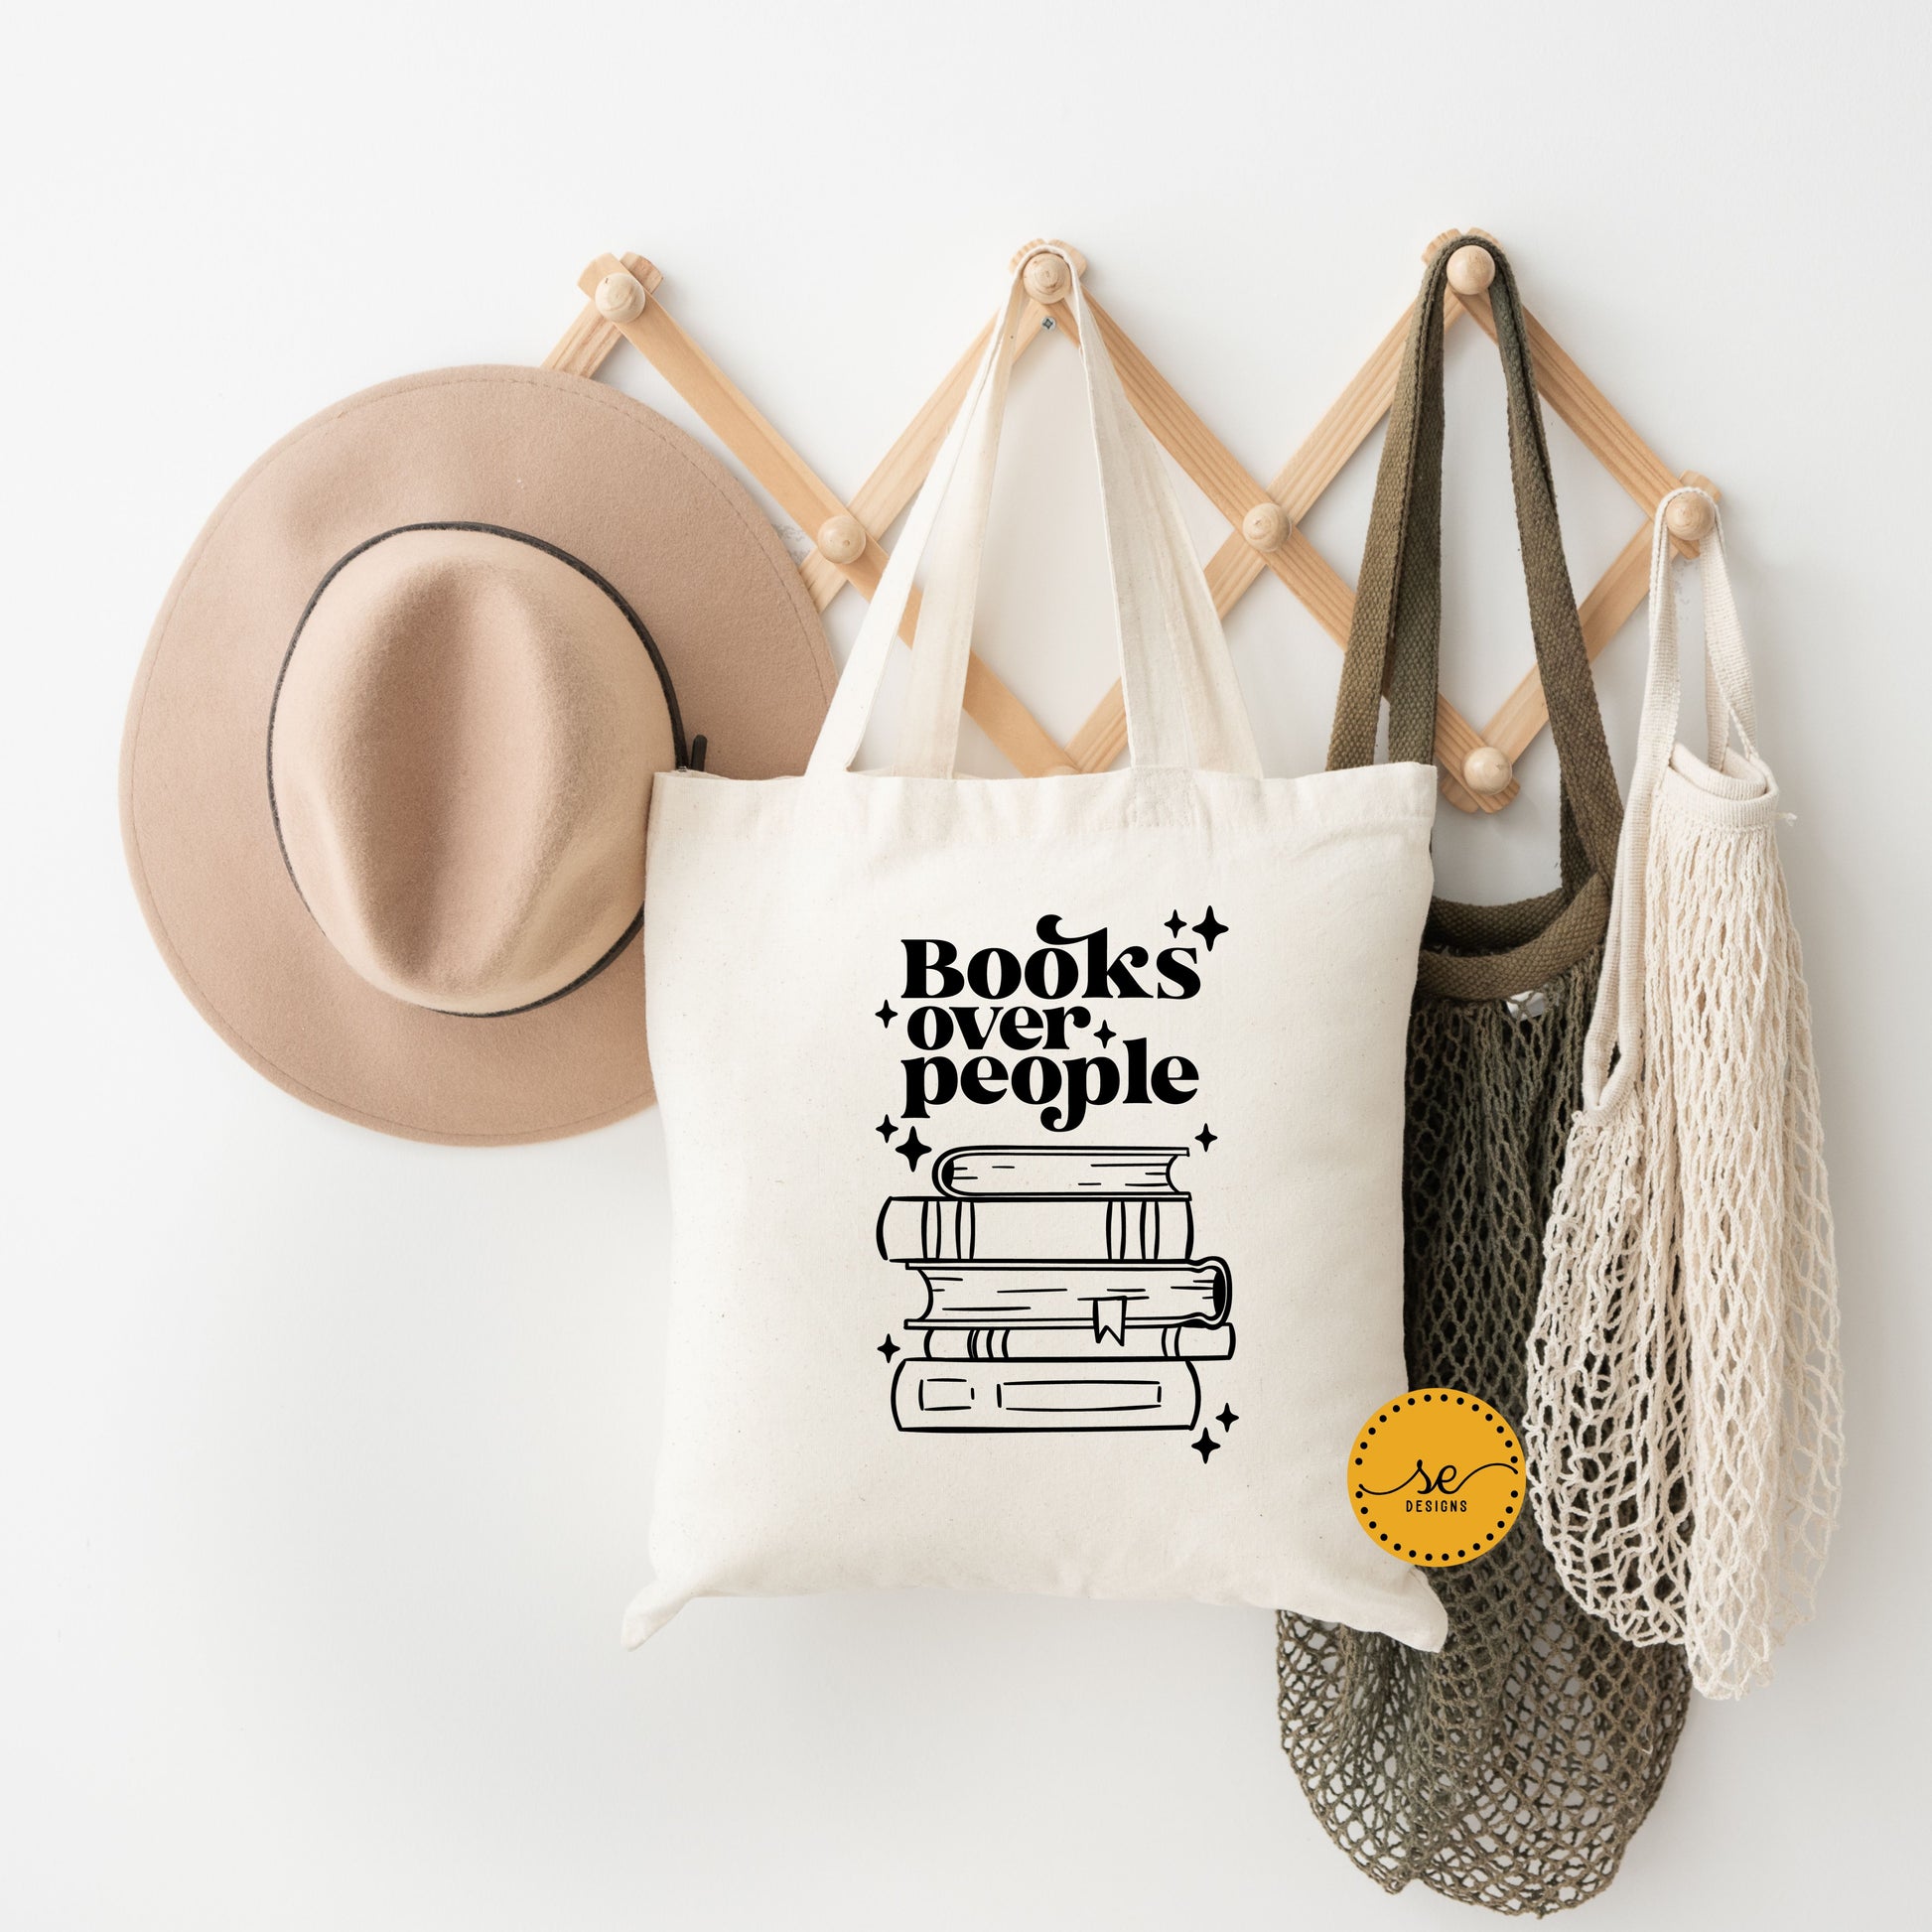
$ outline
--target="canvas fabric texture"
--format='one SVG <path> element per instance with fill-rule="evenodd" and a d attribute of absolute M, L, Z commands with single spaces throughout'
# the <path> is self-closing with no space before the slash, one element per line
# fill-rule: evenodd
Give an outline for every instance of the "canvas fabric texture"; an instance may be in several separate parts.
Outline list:
<path fill-rule="evenodd" d="M 1345 1622 L 1286 1611 L 1277 1621 L 1282 1741 L 1315 1817 L 1352 1862 L 1391 1892 L 1418 1880 L 1442 1894 L 1509 1914 L 1542 1915 L 1584 1902 L 1606 1886 L 1663 1784 L 1689 1703 L 1682 1653 L 1632 1646 L 1571 1600 L 1527 1511 L 1494 1553 L 1432 1576 L 1449 1630 L 1440 1654 L 1422 1656 Z M 1411 1385 L 1463 1388 L 1516 1419 L 1524 1415 L 1527 1340 L 1542 1273 L 1542 1234 L 1580 1093 L 1589 999 L 1603 940 L 1620 811 L 1567 569 L 1519 301 L 1510 264 L 1486 241 L 1498 265 L 1490 296 L 1509 398 L 1512 472 L 1533 629 L 1560 764 L 1562 885 L 1551 895 L 1495 908 L 1436 900 L 1426 934 L 1409 1034 L 1404 1193 L 1407 1351 Z M 1384 601 L 1424 634 L 1419 650 L 1434 659 L 1439 625 L 1442 318 L 1447 262 L 1460 235 L 1434 256 L 1420 295 L 1379 479 L 1362 578 L 1389 577 Z"/>
<path fill-rule="evenodd" d="M 1677 574 L 1661 505 L 1653 543 L 1650 657 L 1631 809 L 1618 858 L 1613 932 L 1588 1042 L 1584 1099 L 1554 1210 L 1532 1352 L 1526 1438 L 1537 1520 L 1575 1598 L 1635 1643 L 1686 1645 L 1697 1688 L 1708 1697 L 1738 1697 L 1768 1679 L 1783 1635 L 1810 1614 L 1836 1516 L 1843 1443 L 1837 1277 L 1808 998 L 1777 846 L 1779 786 L 1756 747 L 1756 709 L 1719 525 L 1700 547 L 1705 606 L 1707 759 L 1680 745 Z"/>
<path fill-rule="evenodd" d="M 656 1576 L 626 1616 L 626 1640 L 640 1643 L 694 1596 L 916 1587 L 1296 1606 L 1432 1648 L 1446 1626 L 1427 1582 L 1358 1534 L 1339 1477 L 1359 1416 L 1400 1386 L 1402 1045 L 1429 887 L 1435 772 L 1408 731 L 1389 761 L 1294 779 L 1263 778 L 1225 642 L 1167 473 L 1120 386 L 1074 279 L 1121 645 L 1130 762 L 1120 771 L 987 782 L 952 775 L 980 554 L 1021 289 L 1016 277 L 984 361 L 891 561 L 804 776 L 753 784 L 677 772 L 653 789 L 645 908 L 652 1037 L 674 1205 L 664 1428 L 649 1548 Z M 921 556 L 924 595 L 892 771 L 851 770 Z M 1409 681 L 1430 671 L 1366 638 L 1353 699 L 1372 715 L 1386 674 L 1420 716 Z"/>

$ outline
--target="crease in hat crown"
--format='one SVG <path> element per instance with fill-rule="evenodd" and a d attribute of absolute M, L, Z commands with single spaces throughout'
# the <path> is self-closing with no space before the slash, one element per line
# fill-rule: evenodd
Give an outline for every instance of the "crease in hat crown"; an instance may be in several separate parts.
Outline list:
<path fill-rule="evenodd" d="M 358 546 L 326 575 L 289 646 L 268 727 L 270 800 L 289 875 L 325 936 L 355 974 L 391 997 L 443 1013 L 488 1017 L 526 1010 L 575 986 L 619 950 L 636 926 L 643 896 L 644 826 L 653 774 L 680 761 L 672 701 L 642 626 L 601 579 L 548 546 L 508 530 L 434 525 L 387 532 Z"/>
<path fill-rule="evenodd" d="M 235 482 L 182 562 L 148 638 L 129 702 L 119 773 L 122 838 L 132 884 L 165 965 L 210 1028 L 257 1071 L 303 1103 L 372 1130 L 435 1144 L 501 1147 L 586 1133 L 650 1105 L 639 870 L 656 767 L 701 763 L 739 778 L 802 771 L 836 678 L 815 604 L 767 518 L 717 457 L 642 403 L 584 376 L 516 364 L 424 370 L 345 397 L 288 432 Z M 379 553 L 413 531 L 469 532 L 468 595 L 428 591 L 387 625 L 388 668 L 375 676 L 376 640 L 349 634 L 330 675 L 317 648 L 350 591 L 373 603 Z M 410 680 L 416 617 L 493 633 L 444 645 L 445 679 Z M 615 754 L 633 679 L 656 675 L 661 691 L 642 685 L 643 749 Z M 421 752 L 397 753 L 378 688 L 421 728 Z M 533 779 L 568 748 L 574 790 L 549 798 Z M 512 545 L 548 559 L 576 581 L 522 558 L 510 569 Z M 365 743 L 386 752 L 372 772 L 353 770 Z M 566 627 L 585 661 L 572 667 L 555 640 Z"/>

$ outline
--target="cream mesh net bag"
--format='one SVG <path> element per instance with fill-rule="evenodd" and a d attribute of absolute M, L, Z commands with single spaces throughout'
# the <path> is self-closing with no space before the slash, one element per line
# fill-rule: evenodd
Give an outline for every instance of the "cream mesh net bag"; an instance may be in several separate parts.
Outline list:
<path fill-rule="evenodd" d="M 1546 1237 L 1544 1278 L 1531 1343 L 1525 1438 L 1541 1534 L 1575 1599 L 1635 1644 L 1683 1644 L 1697 1689 L 1709 1697 L 1738 1697 L 1767 1679 L 1782 1635 L 1809 1614 L 1836 1513 L 1842 1437 L 1836 1278 L 1808 1002 L 1777 850 L 1778 789 L 1756 749 L 1752 689 L 1718 528 L 1703 545 L 1708 761 L 1676 743 L 1679 675 L 1675 570 L 1661 505 L 1653 546 L 1650 658 L 1636 768 L 1617 855 L 1611 936 L 1586 1050 L 1584 1093 Z"/>

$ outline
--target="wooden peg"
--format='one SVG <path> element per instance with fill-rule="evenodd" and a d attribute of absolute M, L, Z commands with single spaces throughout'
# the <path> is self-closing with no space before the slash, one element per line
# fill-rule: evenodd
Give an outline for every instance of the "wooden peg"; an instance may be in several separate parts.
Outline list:
<path fill-rule="evenodd" d="M 634 275 L 622 270 L 605 275 L 597 285 L 594 301 L 599 313 L 611 322 L 620 324 L 634 321 L 644 310 L 648 298 L 644 286 Z"/>
<path fill-rule="evenodd" d="M 1474 243 L 1466 243 L 1451 252 L 1447 269 L 1449 284 L 1459 295 L 1470 296 L 1482 294 L 1493 282 L 1497 264 L 1487 248 Z"/>
<path fill-rule="evenodd" d="M 1058 255 L 1042 249 L 1032 256 L 1025 265 L 1022 279 L 1028 295 L 1043 306 L 1050 306 L 1065 300 L 1072 293 L 1073 275 L 1066 262 Z"/>
<path fill-rule="evenodd" d="M 1290 519 L 1286 511 L 1272 499 L 1257 504 L 1247 512 L 1242 521 L 1242 534 L 1250 545 L 1264 554 L 1275 552 L 1285 544 L 1290 533 Z"/>
<path fill-rule="evenodd" d="M 1032 256 L 1044 247 L 1050 246 L 1064 251 L 1071 260 L 1075 274 L 1084 277 L 1088 264 L 1082 251 L 1060 238 L 1045 238 L 1035 237 L 1015 250 L 1009 261 L 1009 272 L 1017 270 Z"/>
<path fill-rule="evenodd" d="M 1715 525 L 1715 514 L 1709 498 L 1700 493 L 1675 495 L 1665 508 L 1665 522 L 1671 533 L 1686 542 L 1699 543 L 1712 532 Z"/>
<path fill-rule="evenodd" d="M 1463 759 L 1462 780 L 1467 789 L 1479 797 L 1493 796 L 1508 788 L 1514 777 L 1511 760 L 1502 751 L 1491 745 L 1479 744 Z"/>
<path fill-rule="evenodd" d="M 866 530 L 858 518 L 849 513 L 841 512 L 830 517 L 819 527 L 816 538 L 817 548 L 832 563 L 843 566 L 856 562 L 866 551 L 868 542 Z"/>

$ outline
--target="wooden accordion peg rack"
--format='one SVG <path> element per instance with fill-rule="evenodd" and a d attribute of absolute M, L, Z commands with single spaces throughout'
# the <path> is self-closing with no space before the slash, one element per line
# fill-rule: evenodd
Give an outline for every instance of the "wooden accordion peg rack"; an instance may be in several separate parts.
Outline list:
<path fill-rule="evenodd" d="M 593 377 L 621 340 L 641 353 L 816 545 L 800 570 L 821 612 L 849 585 L 869 598 L 888 559 L 881 540 L 915 494 L 971 380 L 992 325 L 983 328 L 869 477 L 842 500 L 676 322 L 658 297 L 661 271 L 639 255 L 599 256 L 578 279 L 588 303 L 543 366 Z M 1089 292 L 1086 306 L 1103 332 L 1127 393 L 1154 436 L 1229 523 L 1230 533 L 1203 566 L 1216 607 L 1224 616 L 1268 570 L 1281 579 L 1339 645 L 1348 639 L 1354 593 L 1302 532 L 1305 517 L 1390 408 L 1410 320 L 1401 317 L 1270 484 L 1255 481 Z M 1647 596 L 1651 521 L 1659 500 L 1683 483 L 1717 487 L 1697 472 L 1672 473 L 1539 323 L 1526 313 L 1538 392 L 1641 509 L 1644 520 L 1579 607 L 1586 644 L 1592 660 Z M 1436 750 L 1444 795 L 1465 812 L 1497 812 L 1518 795 L 1513 766 L 1549 720 L 1534 663 L 1480 733 L 1447 698 L 1439 697 Z M 964 707 L 1024 776 L 1102 770 L 1126 744 L 1122 695 L 1117 682 L 1062 748 L 1001 679 L 974 655 Z M 1033 241 L 1016 253 L 1030 302 L 1012 345 L 1015 359 L 1055 330 L 1077 341 L 1067 265 Z M 1495 266 L 1485 250 L 1465 247 L 1450 260 L 1445 328 L 1466 315 L 1493 338 L 1494 326 L 1485 292 Z M 1707 532 L 1694 499 L 1681 499 L 1672 538 L 1687 556 Z M 913 595 L 900 633 L 910 644 L 919 611 Z M 1086 259 L 1068 249 L 1084 281 Z"/>

